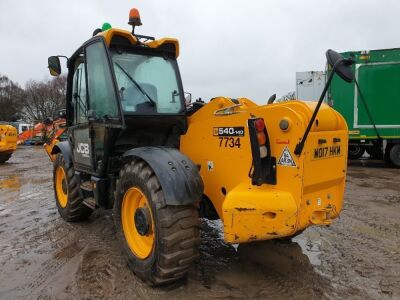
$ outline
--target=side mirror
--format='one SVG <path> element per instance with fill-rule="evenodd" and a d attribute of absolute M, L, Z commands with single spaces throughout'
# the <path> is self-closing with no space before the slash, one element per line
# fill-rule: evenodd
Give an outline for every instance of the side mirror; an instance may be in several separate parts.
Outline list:
<path fill-rule="evenodd" d="M 326 53 L 326 56 L 328 64 L 331 69 L 331 71 L 319 100 L 305 131 L 302 139 L 296 146 L 294 153 L 298 156 L 300 156 L 303 150 L 305 142 L 311 129 L 321 105 L 333 78 L 333 76 L 335 73 L 345 81 L 349 83 L 353 82 L 355 78 L 354 74 L 350 66 L 355 62 L 351 59 L 346 59 L 340 54 L 333 50 L 329 49 Z"/>
<path fill-rule="evenodd" d="M 54 76 L 59 76 L 61 73 L 61 66 L 59 57 L 55 56 L 50 56 L 48 59 L 48 67 L 51 75 Z"/>
<path fill-rule="evenodd" d="M 326 55 L 327 61 L 330 67 L 334 69 L 333 71 L 345 81 L 350 83 L 354 81 L 355 78 L 351 66 L 354 62 L 352 59 L 344 59 L 342 55 L 333 50 L 329 49 L 328 51 L 327 49 Z"/>

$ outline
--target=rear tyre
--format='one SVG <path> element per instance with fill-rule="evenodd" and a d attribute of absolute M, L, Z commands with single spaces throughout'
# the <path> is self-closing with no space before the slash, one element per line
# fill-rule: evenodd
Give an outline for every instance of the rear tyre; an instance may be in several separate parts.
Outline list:
<path fill-rule="evenodd" d="M 349 159 L 357 159 L 361 158 L 364 153 L 365 150 L 364 147 L 356 145 L 349 145 L 348 151 L 348 155 Z"/>
<path fill-rule="evenodd" d="M 392 146 L 389 152 L 389 157 L 391 164 L 397 168 L 400 168 L 400 144 L 396 144 Z"/>
<path fill-rule="evenodd" d="M 193 206 L 172 206 L 166 205 L 164 195 L 159 182 L 155 174 L 148 164 L 142 160 L 135 160 L 125 165 L 120 172 L 116 186 L 114 210 L 114 219 L 118 237 L 120 241 L 130 269 L 140 278 L 151 286 L 155 286 L 173 282 L 184 277 L 195 260 L 198 256 L 197 247 L 200 241 L 199 234 L 199 222 L 197 209 Z"/>
<path fill-rule="evenodd" d="M 291 242 L 293 238 L 294 238 L 300 235 L 304 232 L 306 228 L 305 229 L 301 229 L 303 230 L 298 231 L 292 235 L 290 236 L 279 238 L 278 241 L 280 241 L 284 243 L 289 242 Z"/>
<path fill-rule="evenodd" d="M 383 155 L 382 151 L 379 146 L 374 146 L 372 147 L 366 147 L 365 150 L 370 156 L 371 160 L 372 159 L 382 160 L 384 158 Z"/>
<path fill-rule="evenodd" d="M 393 146 L 393 144 L 387 144 L 386 149 L 385 147 L 385 152 L 384 157 L 385 163 L 392 165 L 390 157 L 390 151 Z"/>
<path fill-rule="evenodd" d="M 7 161 L 11 158 L 12 154 L 10 153 L 6 153 L 8 154 L 0 154 L 0 163 L 3 163 Z"/>
<path fill-rule="evenodd" d="M 72 165 L 68 166 L 66 164 L 62 154 L 58 153 L 54 162 L 53 181 L 56 202 L 59 213 L 67 222 L 74 222 L 86 220 L 91 214 L 93 210 L 87 206 L 83 204 L 83 198 L 80 197 L 80 191 L 79 182 Z"/>

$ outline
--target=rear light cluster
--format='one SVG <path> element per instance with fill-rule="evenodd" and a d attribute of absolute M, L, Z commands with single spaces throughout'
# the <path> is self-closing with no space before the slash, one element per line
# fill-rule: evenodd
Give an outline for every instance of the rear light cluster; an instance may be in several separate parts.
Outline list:
<path fill-rule="evenodd" d="M 263 158 L 267 157 L 267 153 L 266 140 L 267 138 L 265 132 L 265 124 L 263 119 L 257 119 L 255 122 L 255 126 L 257 133 L 257 138 L 260 148 L 260 157 Z"/>

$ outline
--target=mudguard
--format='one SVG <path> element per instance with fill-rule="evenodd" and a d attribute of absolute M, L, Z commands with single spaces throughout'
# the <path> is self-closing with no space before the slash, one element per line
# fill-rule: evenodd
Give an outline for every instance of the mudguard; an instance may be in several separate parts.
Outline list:
<path fill-rule="evenodd" d="M 56 154 L 60 152 L 63 154 L 66 165 L 69 166 L 72 162 L 72 154 L 70 146 L 67 140 L 62 142 L 58 142 L 53 148 L 51 152 L 51 154 Z"/>
<path fill-rule="evenodd" d="M 179 150 L 171 148 L 159 147 L 142 147 L 138 148 L 132 149 L 124 153 L 123 157 L 136 157 L 142 159 L 148 163 L 155 173 L 162 187 L 167 205 L 189 205 L 201 200 L 203 193 L 204 187 L 202 179 L 199 173 L 198 167 L 186 156 L 182 154 Z"/>

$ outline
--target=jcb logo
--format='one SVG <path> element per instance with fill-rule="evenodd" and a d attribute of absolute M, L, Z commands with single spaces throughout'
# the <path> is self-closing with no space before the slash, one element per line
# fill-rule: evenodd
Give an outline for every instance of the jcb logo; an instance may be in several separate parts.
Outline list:
<path fill-rule="evenodd" d="M 84 157 L 89 157 L 89 144 L 87 143 L 78 143 L 77 148 L 77 153 L 79 153 Z"/>

